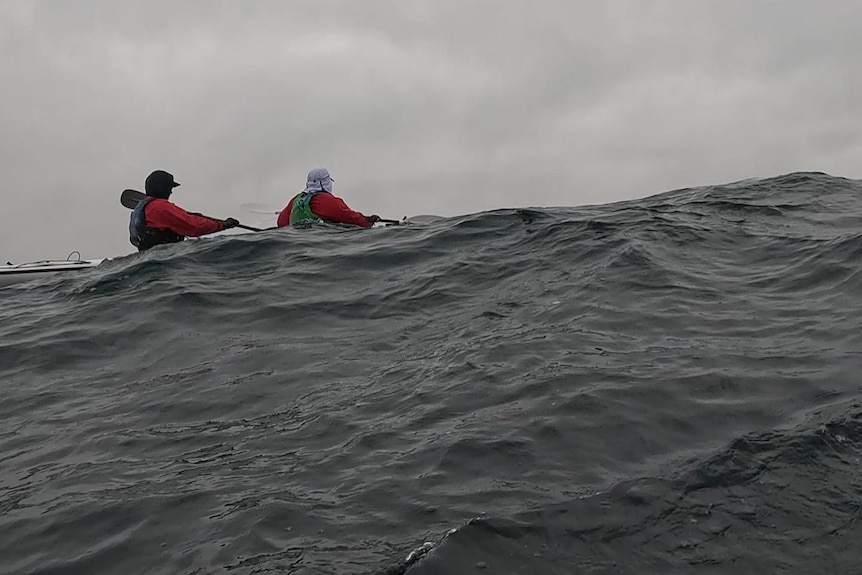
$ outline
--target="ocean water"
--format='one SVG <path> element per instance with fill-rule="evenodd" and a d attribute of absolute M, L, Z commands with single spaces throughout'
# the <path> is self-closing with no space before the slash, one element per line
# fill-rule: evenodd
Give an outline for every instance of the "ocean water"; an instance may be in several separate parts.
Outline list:
<path fill-rule="evenodd" d="M 43 280 L 0 290 L 0 574 L 316 574 L 831 573 L 862 573 L 862 241 L 862 182 L 813 172 L 674 191 L 635 201 L 573 209 L 509 209 L 453 218 L 422 226 L 352 230 L 323 227 L 197 240 L 118 258 L 73 278 Z"/>

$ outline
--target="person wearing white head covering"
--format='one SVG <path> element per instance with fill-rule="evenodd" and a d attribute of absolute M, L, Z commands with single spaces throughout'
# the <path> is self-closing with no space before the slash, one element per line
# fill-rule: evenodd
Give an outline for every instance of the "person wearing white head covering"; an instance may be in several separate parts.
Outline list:
<path fill-rule="evenodd" d="M 364 228 L 372 227 L 380 218 L 376 215 L 366 216 L 348 207 L 344 201 L 332 193 L 332 185 L 334 180 L 326 168 L 314 168 L 308 172 L 305 189 L 291 199 L 279 215 L 277 222 L 278 227 L 284 227 L 292 225 L 303 225 L 316 222 L 326 222 L 360 226 Z"/>
<path fill-rule="evenodd" d="M 311 170 L 308 174 L 306 183 L 305 192 L 311 193 L 323 191 L 332 194 L 332 184 L 334 181 L 329 172 L 326 168 L 316 168 Z"/>

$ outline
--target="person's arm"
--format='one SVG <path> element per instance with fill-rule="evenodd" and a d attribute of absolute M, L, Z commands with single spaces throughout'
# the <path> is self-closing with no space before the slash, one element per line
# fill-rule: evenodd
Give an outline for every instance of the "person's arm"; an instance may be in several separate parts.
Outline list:
<path fill-rule="evenodd" d="M 281 228 L 289 226 L 290 222 L 290 218 L 293 202 L 293 198 L 279 214 L 277 220 L 277 227 Z"/>
<path fill-rule="evenodd" d="M 159 229 L 167 229 L 183 236 L 190 237 L 196 237 L 224 230 L 226 225 L 221 220 L 193 214 L 166 200 L 152 203 L 146 210 L 147 224 L 151 227 Z"/>
<path fill-rule="evenodd" d="M 365 228 L 373 227 L 373 222 L 359 212 L 355 211 L 348 207 L 342 199 L 332 195 L 322 193 L 315 195 L 312 199 L 312 211 L 317 215 L 325 220 L 332 222 L 339 223 L 356 225 Z"/>

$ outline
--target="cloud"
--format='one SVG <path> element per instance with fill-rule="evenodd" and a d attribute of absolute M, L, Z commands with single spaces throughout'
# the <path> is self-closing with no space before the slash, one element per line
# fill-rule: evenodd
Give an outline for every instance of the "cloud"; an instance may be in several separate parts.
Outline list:
<path fill-rule="evenodd" d="M 387 0 L 213 2 L 209 0 L 143 2 L 11 0 L 0 3 L 0 66 L 5 78 L 0 92 L 1 258 L 15 260 L 65 256 L 69 248 L 93 257 L 129 253 L 126 210 L 117 201 L 123 187 L 142 188 L 145 176 L 156 167 L 172 171 L 183 184 L 174 199 L 188 209 L 242 219 L 241 202 L 265 202 L 279 207 L 303 185 L 307 170 L 320 164 L 329 168 L 337 180 L 336 191 L 355 209 L 391 217 L 419 213 L 459 214 L 500 207 L 587 204 L 644 196 L 675 188 L 809 169 L 858 178 L 862 82 L 855 62 L 862 40 L 854 28 L 862 9 L 852 2 L 669 0 L 661 3 L 549 1 Z"/>

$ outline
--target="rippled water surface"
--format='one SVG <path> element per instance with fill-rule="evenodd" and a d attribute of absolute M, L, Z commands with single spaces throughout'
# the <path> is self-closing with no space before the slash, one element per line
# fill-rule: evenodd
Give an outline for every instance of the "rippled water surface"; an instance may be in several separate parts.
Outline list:
<path fill-rule="evenodd" d="M 577 209 L 505 210 L 448 219 L 427 225 L 357 230 L 335 229 L 283 230 L 194 241 L 122 257 L 73 278 L 44 280 L 0 290 L 0 572 L 20 574 L 331 574 L 858 573 L 862 478 L 862 182 L 814 173 L 801 173 L 722 186 L 682 190 L 629 202 Z"/>

